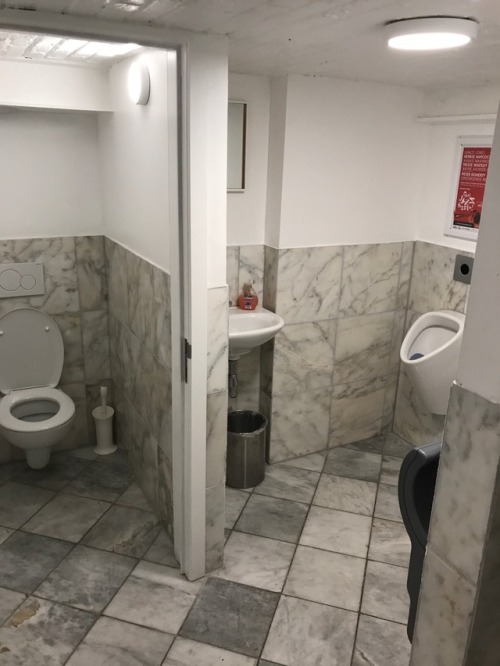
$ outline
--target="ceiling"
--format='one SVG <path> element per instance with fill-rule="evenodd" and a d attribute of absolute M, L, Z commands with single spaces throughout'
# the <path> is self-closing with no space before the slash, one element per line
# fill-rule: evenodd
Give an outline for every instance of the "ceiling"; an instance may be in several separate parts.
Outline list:
<path fill-rule="evenodd" d="M 0 0 L 0 8 L 16 8 L 48 11 L 172 27 L 214 34 L 228 35 L 231 72 L 271 75 L 294 74 L 318 75 L 386 83 L 431 89 L 500 83 L 500 0 L 25 0 L 20 2 Z M 473 17 L 479 21 L 479 34 L 474 43 L 464 48 L 440 53 L 405 53 L 391 51 L 386 47 L 382 33 L 382 26 L 387 20 L 437 14 Z"/>

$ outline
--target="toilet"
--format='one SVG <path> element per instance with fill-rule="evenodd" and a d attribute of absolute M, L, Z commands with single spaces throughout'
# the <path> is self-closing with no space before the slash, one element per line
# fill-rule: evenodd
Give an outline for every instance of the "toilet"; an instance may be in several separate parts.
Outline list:
<path fill-rule="evenodd" d="M 0 392 L 5 396 L 0 399 L 0 432 L 11 444 L 25 450 L 28 465 L 34 469 L 42 469 L 49 462 L 51 447 L 67 434 L 75 418 L 75 406 L 72 399 L 56 387 L 61 377 L 64 358 L 64 347 L 62 335 L 55 321 L 47 315 L 35 309 L 17 309 L 0 317 Z"/>
<path fill-rule="evenodd" d="M 400 351 L 400 357 L 408 377 L 426 409 L 431 413 L 439 415 L 446 415 L 452 382 L 456 377 L 462 340 L 465 317 L 462 313 L 444 310 L 426 313 L 418 318 L 409 330 L 404 339 Z"/>

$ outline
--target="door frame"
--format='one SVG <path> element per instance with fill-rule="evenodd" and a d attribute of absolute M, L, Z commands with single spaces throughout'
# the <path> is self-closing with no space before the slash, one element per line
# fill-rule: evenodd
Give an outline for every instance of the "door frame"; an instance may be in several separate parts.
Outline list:
<path fill-rule="evenodd" d="M 190 581 L 205 575 L 205 521 L 206 429 L 206 386 L 201 387 L 189 379 L 193 372 L 193 363 L 188 361 L 188 382 L 184 382 L 185 340 L 193 343 L 193 337 L 203 341 L 199 327 L 205 323 L 204 332 L 205 344 L 198 345 L 196 374 L 206 375 L 206 306 L 200 318 L 200 305 L 206 304 L 206 294 L 193 294 L 192 267 L 199 273 L 199 251 L 192 257 L 190 204 L 189 81 L 189 52 L 192 41 L 204 37 L 187 31 L 165 29 L 137 24 L 45 12 L 8 9 L 0 9 L 0 29 L 50 34 L 116 42 L 133 42 L 145 47 L 157 48 L 175 52 L 177 61 L 167 64 L 167 76 L 175 77 L 176 97 L 169 106 L 169 161 L 168 178 L 169 190 L 178 194 L 170 204 L 169 220 L 178 219 L 178 224 L 171 225 L 172 341 L 172 371 L 173 491 L 174 546 L 182 571 Z M 176 164 L 178 169 L 171 169 L 170 164 Z M 199 306 L 193 311 L 193 302 Z"/>

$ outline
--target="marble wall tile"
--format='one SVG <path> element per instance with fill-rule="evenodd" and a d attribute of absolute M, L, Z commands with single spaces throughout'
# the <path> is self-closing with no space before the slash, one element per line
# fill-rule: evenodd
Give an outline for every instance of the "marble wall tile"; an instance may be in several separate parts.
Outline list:
<path fill-rule="evenodd" d="M 28 307 L 38 309 L 50 315 L 63 315 L 76 312 L 80 309 L 74 237 L 4 240 L 0 242 L 0 252 L 3 263 L 30 262 L 43 262 L 45 294 L 26 298 L 0 299 L 0 315 L 17 307 Z"/>
<path fill-rule="evenodd" d="M 379 313 L 395 309 L 397 296 L 402 249 L 402 243 L 387 243 L 385 244 L 355 245 L 345 247 L 340 302 L 340 316 L 348 316 Z"/>
<path fill-rule="evenodd" d="M 81 315 L 76 314 L 58 315 L 53 315 L 53 318 L 60 330 L 63 337 L 64 351 L 64 363 L 60 383 L 65 384 L 79 382 L 83 382 L 85 378 L 84 371 L 84 351 L 82 343 L 82 324 Z"/>
<path fill-rule="evenodd" d="M 261 346 L 260 382 L 260 390 L 265 392 L 269 395 L 272 395 L 274 359 L 274 338 Z"/>
<path fill-rule="evenodd" d="M 261 305 L 263 301 L 264 273 L 264 245 L 240 246 L 239 259 L 239 276 L 238 295 L 244 283 L 251 282 Z"/>
<path fill-rule="evenodd" d="M 477 584 L 490 517 L 491 506 L 500 454 L 500 406 L 455 385 L 452 390 L 441 457 L 429 537 L 429 542 L 435 551 L 446 556 L 447 561 L 473 584 Z"/>
<path fill-rule="evenodd" d="M 152 277 L 153 275 L 153 289 L 154 309 L 153 318 L 151 324 L 154 331 L 154 344 L 153 351 L 156 357 L 159 361 L 167 370 L 171 370 L 172 366 L 172 352 L 171 348 L 172 344 L 171 319 L 171 284 L 170 275 L 153 265 Z"/>
<path fill-rule="evenodd" d="M 412 269 L 413 257 L 415 242 L 413 241 L 405 241 L 402 245 L 402 251 L 399 278 L 398 289 L 396 301 L 396 309 L 407 309 L 408 303 L 409 293 Z"/>
<path fill-rule="evenodd" d="M 244 410 L 259 411 L 260 409 L 260 393 L 258 388 L 255 390 L 252 389 L 248 391 L 240 389 L 236 398 L 229 398 L 228 403 L 228 411 Z"/>
<path fill-rule="evenodd" d="M 238 396 L 236 399 L 230 399 L 230 409 L 258 409 L 259 396 L 261 379 L 261 351 L 262 347 L 257 347 L 251 352 L 240 357 L 238 361 L 238 381 L 239 385 Z M 246 403 L 251 403 L 255 407 L 247 407 Z"/>
<path fill-rule="evenodd" d="M 228 399 L 226 390 L 220 392 L 207 395 L 207 447 L 206 470 L 206 487 L 208 488 L 225 483 L 225 470 L 227 439 L 227 411 Z"/>
<path fill-rule="evenodd" d="M 287 324 L 311 322 L 336 318 L 338 310 L 342 265 L 343 247 L 325 247 L 284 249 L 279 251 L 279 262 L 277 286 L 276 312 L 282 316 Z"/>
<path fill-rule="evenodd" d="M 272 389 L 273 396 L 330 387 L 332 383 L 332 378 L 334 359 L 336 320 L 318 322 L 286 325 L 275 337 L 274 346 Z"/>
<path fill-rule="evenodd" d="M 107 238 L 105 240 L 105 246 L 107 266 L 107 272 L 108 302 L 109 312 L 125 325 L 129 325 L 128 283 L 127 258 L 127 250 L 120 245 Z"/>
<path fill-rule="evenodd" d="M 391 349 L 391 336 L 393 328 L 394 315 L 393 311 L 379 314 L 346 318 L 338 320 L 335 354 L 335 363 L 334 380 L 336 384 L 344 384 L 360 380 L 371 380 L 387 374 L 389 360 Z"/>
<path fill-rule="evenodd" d="M 108 322 L 107 310 L 98 310 L 96 311 L 88 311 L 82 313 L 82 331 L 85 374 L 86 381 L 90 383 L 95 383 L 110 376 L 109 347 Z"/>
<path fill-rule="evenodd" d="M 223 558 L 225 539 L 224 531 L 225 523 L 225 513 L 224 509 L 225 495 L 225 485 L 222 484 L 206 489 L 206 573 L 210 572 L 220 568 L 223 564 Z"/>
<path fill-rule="evenodd" d="M 166 454 L 161 447 L 158 447 L 158 504 L 154 508 L 162 523 L 171 539 L 173 538 L 173 476 L 171 459 Z"/>
<path fill-rule="evenodd" d="M 464 312 L 468 290 L 468 286 L 462 283 L 453 280 L 454 265 L 457 254 L 473 255 L 464 251 L 420 241 L 416 241 L 413 261 L 412 276 L 409 299 L 409 308 L 418 312 L 423 313 L 436 310 L 447 309 Z"/>
<path fill-rule="evenodd" d="M 393 373 L 387 377 L 384 398 L 384 402 L 382 420 L 382 432 L 387 433 L 392 433 L 393 430 L 394 414 L 396 400 L 398 385 L 398 374 Z"/>
<path fill-rule="evenodd" d="M 131 252 L 126 251 L 126 263 L 128 295 L 129 328 L 146 347 L 150 351 L 154 351 L 154 338 L 155 328 L 153 323 L 156 316 L 153 292 L 153 265 Z"/>
<path fill-rule="evenodd" d="M 207 361 L 208 365 L 207 372 L 207 392 L 210 393 L 227 389 L 228 365 L 228 300 L 227 287 L 221 287 L 208 290 L 208 334 L 207 351 L 208 357 Z"/>
<path fill-rule="evenodd" d="M 330 391 L 319 390 L 285 395 L 273 396 L 271 420 L 269 461 L 273 463 L 322 450 L 327 447 L 328 437 L 330 402 Z"/>
<path fill-rule="evenodd" d="M 87 446 L 89 442 L 86 402 L 86 395 L 85 384 L 83 383 L 76 383 L 61 385 L 58 388 L 71 397 L 75 404 L 75 419 L 70 431 L 65 439 L 55 444 L 52 451 L 76 448 L 83 446 Z"/>
<path fill-rule="evenodd" d="M 329 447 L 335 447 L 343 444 L 366 439 L 381 432 L 386 378 L 382 377 L 369 381 L 364 380 L 347 384 L 334 386 L 331 398 L 330 432 Z"/>
<path fill-rule="evenodd" d="M 107 308 L 107 288 L 106 261 L 104 247 L 104 236 L 80 236 L 75 239 L 76 258 L 78 275 L 78 282 L 80 301 L 81 310 L 98 310 Z"/>
<path fill-rule="evenodd" d="M 441 559 L 436 554 L 432 549 L 428 549 L 424 564 L 424 568 L 411 655 L 410 666 L 420 666 L 424 664 L 433 664 L 433 666 L 446 666 L 463 664 L 468 634 L 474 605 L 474 587 Z"/>
<path fill-rule="evenodd" d="M 406 310 L 399 310 L 394 313 L 394 320 L 391 339 L 391 348 L 388 371 L 390 373 L 398 373 L 400 368 L 400 350 L 404 338 L 407 314 L 406 315 Z"/>
<path fill-rule="evenodd" d="M 274 312 L 276 311 L 277 284 L 278 278 L 278 271 L 279 251 L 273 247 L 265 246 L 264 249 L 264 279 L 263 302 L 264 307 Z"/>
<path fill-rule="evenodd" d="M 228 284 L 228 297 L 234 306 L 238 295 L 240 286 L 239 283 L 239 264 L 240 246 L 228 246 L 226 250 L 226 280 Z"/>
<path fill-rule="evenodd" d="M 394 416 L 394 432 L 414 446 L 420 446 L 442 440 L 445 420 L 444 416 L 429 413 L 423 407 L 407 376 L 404 371 L 400 373 L 397 394 Z"/>

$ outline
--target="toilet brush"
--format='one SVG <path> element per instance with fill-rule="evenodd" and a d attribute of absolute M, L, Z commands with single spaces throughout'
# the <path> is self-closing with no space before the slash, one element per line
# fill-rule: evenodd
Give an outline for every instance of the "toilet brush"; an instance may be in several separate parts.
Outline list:
<path fill-rule="evenodd" d="M 97 444 L 93 452 L 100 455 L 105 455 L 113 453 L 118 448 L 113 443 L 112 421 L 114 413 L 114 409 L 107 405 L 107 386 L 100 386 L 101 405 L 93 409 L 92 414 L 95 422 L 96 434 L 96 440 Z"/>

